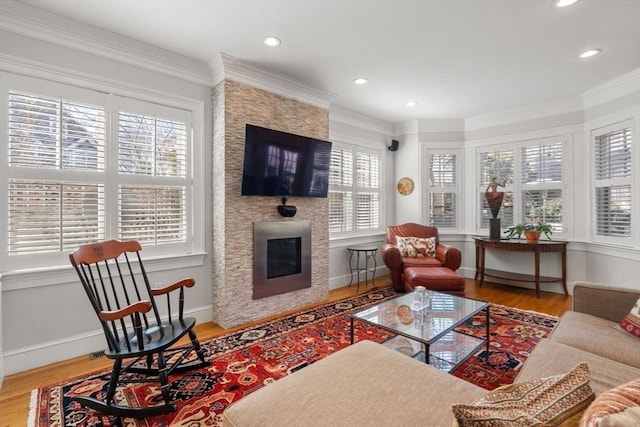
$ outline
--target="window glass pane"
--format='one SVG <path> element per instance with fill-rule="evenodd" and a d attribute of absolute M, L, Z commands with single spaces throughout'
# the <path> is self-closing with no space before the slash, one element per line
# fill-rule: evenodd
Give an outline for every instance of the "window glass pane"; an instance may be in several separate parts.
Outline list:
<path fill-rule="evenodd" d="M 356 230 L 364 230 L 377 229 L 379 226 L 379 193 L 363 193 L 361 192 L 356 194 Z"/>
<path fill-rule="evenodd" d="M 73 170 L 104 170 L 104 110 L 100 107 L 63 100 L 14 92 L 9 92 L 9 166 Z"/>
<path fill-rule="evenodd" d="M 457 227 L 456 213 L 457 211 L 457 202 L 455 193 L 432 193 L 430 195 L 429 208 L 430 206 L 429 214 L 430 220 L 432 226 L 441 227 L 453 228 Z"/>
<path fill-rule="evenodd" d="M 631 128 L 625 128 L 596 137 L 595 152 L 595 172 L 597 180 L 626 177 L 631 177 Z"/>
<path fill-rule="evenodd" d="M 9 184 L 9 236 L 8 249 L 9 255 L 50 252 L 73 250 L 79 245 L 104 239 L 104 186 L 99 184 L 63 183 L 11 180 Z"/>
<path fill-rule="evenodd" d="M 148 116 L 119 112 L 119 142 L 118 146 L 119 158 L 119 169 L 121 173 L 140 175 L 171 176 L 186 176 L 187 138 L 186 123 L 159 119 Z"/>
<path fill-rule="evenodd" d="M 452 154 L 439 154 L 430 156 L 430 181 L 429 183 L 431 187 L 451 187 L 456 185 L 457 166 L 456 165 L 456 155 Z"/>
<path fill-rule="evenodd" d="M 624 186 L 617 186 L 596 188 L 596 226 L 597 234 L 602 236 L 631 237 L 631 185 Z"/>
<path fill-rule="evenodd" d="M 353 182 L 353 152 L 339 148 L 334 145 L 332 149 L 330 168 L 329 185 L 345 186 L 351 186 Z"/>
<path fill-rule="evenodd" d="M 186 242 L 186 233 L 185 188 L 181 187 L 137 186 L 122 185 L 119 189 L 119 238 L 124 240 L 133 239 L 147 243 Z"/>
<path fill-rule="evenodd" d="M 329 191 L 328 195 L 329 199 L 329 232 L 348 232 L 353 230 L 353 201 L 351 192 Z"/>
<path fill-rule="evenodd" d="M 502 206 L 498 216 L 501 220 L 500 224 L 502 229 L 512 226 L 514 224 L 513 217 L 514 219 L 513 192 L 505 192 Z M 484 191 L 479 194 L 481 210 L 481 219 L 480 224 L 481 228 L 489 228 L 489 219 L 492 218 L 492 215 L 485 197 Z"/>
<path fill-rule="evenodd" d="M 377 156 L 373 154 L 358 152 L 356 156 L 356 166 L 357 186 L 365 188 L 379 188 L 379 160 Z"/>
<path fill-rule="evenodd" d="M 513 181 L 514 159 L 514 154 L 513 150 L 502 150 L 504 151 L 482 152 L 480 156 L 480 177 L 479 181 L 482 187 L 488 186 L 494 178 L 501 184 L 504 185 Z"/>
<path fill-rule="evenodd" d="M 557 189 L 555 190 L 528 190 L 523 192 L 522 196 L 524 204 L 523 215 L 523 223 L 533 223 L 542 222 L 550 224 L 555 232 L 562 232 L 562 190 Z"/>
<path fill-rule="evenodd" d="M 562 182 L 562 143 L 558 143 L 527 146 L 522 148 L 521 167 L 523 184 L 549 183 L 551 182 L 558 183 Z"/>

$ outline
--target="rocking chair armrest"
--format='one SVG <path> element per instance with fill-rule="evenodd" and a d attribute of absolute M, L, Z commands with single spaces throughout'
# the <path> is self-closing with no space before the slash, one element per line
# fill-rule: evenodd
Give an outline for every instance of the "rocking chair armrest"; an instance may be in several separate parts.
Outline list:
<path fill-rule="evenodd" d="M 154 296 L 162 295 L 183 287 L 193 287 L 196 281 L 192 278 L 187 278 L 179 281 L 175 283 L 162 288 L 151 289 L 151 294 Z"/>
<path fill-rule="evenodd" d="M 98 314 L 99 318 L 103 321 L 112 321 L 121 319 L 134 313 L 145 313 L 150 311 L 152 307 L 151 301 L 139 301 L 124 308 L 119 310 L 109 311 L 103 311 Z"/>

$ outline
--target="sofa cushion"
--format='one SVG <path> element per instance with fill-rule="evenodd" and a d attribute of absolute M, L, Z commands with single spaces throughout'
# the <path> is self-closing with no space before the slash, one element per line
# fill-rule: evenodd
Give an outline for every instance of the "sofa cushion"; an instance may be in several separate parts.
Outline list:
<path fill-rule="evenodd" d="M 628 314 L 623 318 L 617 326 L 618 329 L 636 338 L 640 338 L 640 299 L 635 302 L 635 303 Z"/>
<path fill-rule="evenodd" d="M 403 268 L 418 267 L 442 267 L 443 263 L 437 258 L 427 258 L 423 257 L 409 258 L 406 257 L 402 259 Z"/>
<path fill-rule="evenodd" d="M 223 426 L 245 427 L 296 426 L 389 426 L 450 425 L 453 421 L 450 405 L 457 402 L 472 402 L 487 392 L 483 389 L 381 345 L 370 341 L 362 341 L 334 353 L 308 366 L 247 395 L 231 405 L 222 413 Z"/>
<path fill-rule="evenodd" d="M 475 426 L 501 426 L 510 427 L 519 426 L 552 425 L 557 426 L 568 420 L 575 421 L 576 417 L 584 411 L 594 399 L 594 394 L 589 385 L 590 378 L 588 364 L 584 362 L 577 365 L 565 374 L 542 378 L 526 382 L 512 384 L 492 391 L 472 404 L 458 404 L 452 405 L 452 410 L 460 427 Z"/>
<path fill-rule="evenodd" d="M 526 361 L 516 379 L 517 382 L 529 381 L 546 376 L 561 374 L 566 372 L 578 363 L 585 361 L 589 364 L 591 378 L 590 385 L 597 396 L 619 385 L 640 377 L 640 369 L 633 367 L 557 342 L 542 338 L 536 345 Z"/>
<path fill-rule="evenodd" d="M 627 411 L 628 409 L 633 408 L 640 409 L 640 378 L 614 388 L 601 394 L 586 410 L 581 420 L 581 426 L 588 427 L 600 427 L 617 425 L 625 425 L 625 424 L 618 424 L 630 420 L 640 421 L 640 414 L 637 410 Z M 639 425 L 634 423 L 626 424 L 626 425 Z"/>
<path fill-rule="evenodd" d="M 622 332 L 616 329 L 617 323 L 587 314 L 572 311 L 568 311 L 562 317 L 550 335 L 550 340 L 561 342 L 570 346 L 581 349 L 594 354 L 632 366 L 640 368 L 640 340 Z"/>
<path fill-rule="evenodd" d="M 436 258 L 436 238 L 434 237 L 427 238 L 413 237 L 406 237 L 396 236 L 396 244 L 400 252 L 402 257 L 413 258 L 421 257 L 428 258 Z"/>

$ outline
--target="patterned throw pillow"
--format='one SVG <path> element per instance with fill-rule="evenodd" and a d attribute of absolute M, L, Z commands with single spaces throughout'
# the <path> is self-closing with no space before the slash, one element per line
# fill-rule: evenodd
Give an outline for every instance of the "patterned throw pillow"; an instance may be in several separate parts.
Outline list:
<path fill-rule="evenodd" d="M 436 241 L 435 237 L 428 238 L 410 237 L 404 237 L 396 236 L 396 245 L 399 249 L 402 257 L 407 257 L 414 258 L 419 257 L 436 258 Z"/>
<path fill-rule="evenodd" d="M 463 427 L 474 426 L 514 427 L 521 426 L 559 426 L 565 423 L 576 423 L 580 416 L 594 399 L 594 393 L 589 385 L 590 373 L 586 362 L 582 362 L 566 374 L 539 379 L 523 383 L 508 385 L 489 392 L 486 396 L 471 404 L 452 404 L 452 410 L 459 426 Z"/>
<path fill-rule="evenodd" d="M 618 329 L 629 334 L 638 338 L 640 338 L 640 298 L 634 305 L 630 311 L 620 322 L 617 326 Z"/>
<path fill-rule="evenodd" d="M 581 427 L 605 427 L 621 426 L 640 425 L 640 378 L 614 388 L 601 394 L 587 409 L 583 415 L 580 424 Z"/>

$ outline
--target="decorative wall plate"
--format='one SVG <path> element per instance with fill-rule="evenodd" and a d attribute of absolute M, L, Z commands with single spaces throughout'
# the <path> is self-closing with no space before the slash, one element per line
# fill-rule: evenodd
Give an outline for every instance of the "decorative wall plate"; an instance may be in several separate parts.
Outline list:
<path fill-rule="evenodd" d="M 411 194 L 414 189 L 414 181 L 410 178 L 406 177 L 402 177 L 398 182 L 397 187 L 399 193 L 403 195 L 407 195 Z"/>

